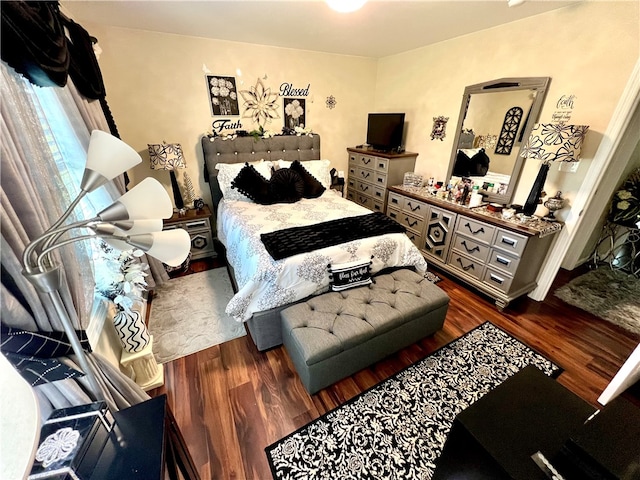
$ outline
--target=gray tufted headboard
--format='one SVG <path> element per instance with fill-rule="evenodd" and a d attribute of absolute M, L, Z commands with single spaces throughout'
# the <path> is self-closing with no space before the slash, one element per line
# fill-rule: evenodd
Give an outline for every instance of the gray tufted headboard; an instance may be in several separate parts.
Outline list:
<path fill-rule="evenodd" d="M 316 160 L 320 159 L 320 137 L 315 134 L 311 136 L 281 135 L 266 139 L 255 139 L 251 137 L 238 137 L 234 139 L 224 140 L 220 137 L 213 137 L 203 136 L 201 140 L 204 156 L 204 170 L 205 180 L 209 182 L 215 215 L 218 204 L 222 196 L 217 180 L 217 174 L 216 163 L 241 163 L 258 161 L 262 159 L 268 161 L 276 161 L 280 159 L 291 161 L 297 160 L 301 161 Z"/>

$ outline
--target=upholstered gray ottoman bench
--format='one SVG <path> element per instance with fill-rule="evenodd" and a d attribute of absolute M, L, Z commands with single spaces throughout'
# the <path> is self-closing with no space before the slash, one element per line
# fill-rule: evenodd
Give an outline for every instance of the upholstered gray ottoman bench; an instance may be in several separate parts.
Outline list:
<path fill-rule="evenodd" d="M 343 291 L 325 293 L 285 309 L 281 313 L 283 343 L 307 391 L 312 394 L 439 330 L 443 326 L 450 298 L 440 288 L 413 271 L 403 269 L 374 277 L 376 283 Z"/>

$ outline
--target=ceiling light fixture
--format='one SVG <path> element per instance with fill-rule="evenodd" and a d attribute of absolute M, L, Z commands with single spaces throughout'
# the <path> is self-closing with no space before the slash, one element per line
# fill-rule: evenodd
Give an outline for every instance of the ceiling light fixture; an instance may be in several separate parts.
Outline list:
<path fill-rule="evenodd" d="M 367 0 L 326 0 L 326 2 L 330 8 L 336 11 L 343 13 L 347 13 L 355 11 L 361 8 L 365 4 Z"/>
<path fill-rule="evenodd" d="M 508 0 L 508 6 L 511 7 L 515 7 L 520 5 L 524 3 L 527 0 Z"/>

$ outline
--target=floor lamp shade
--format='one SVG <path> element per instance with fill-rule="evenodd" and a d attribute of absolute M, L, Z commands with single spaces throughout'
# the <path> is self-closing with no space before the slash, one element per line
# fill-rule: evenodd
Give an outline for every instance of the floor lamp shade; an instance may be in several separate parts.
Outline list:
<path fill-rule="evenodd" d="M 81 184 L 81 189 L 87 191 L 93 191 L 107 181 L 112 179 L 142 162 L 140 155 L 131 147 L 119 139 L 106 132 L 99 130 L 93 130 L 91 134 L 87 155 L 84 174 Z"/>
<path fill-rule="evenodd" d="M 527 159 L 541 160 L 542 164 L 523 209 L 524 215 L 533 215 L 541 197 L 549 168 L 550 162 L 579 162 L 584 137 L 589 127 L 584 125 L 544 124 L 536 124 L 533 129 L 529 138 L 522 150 L 521 156 Z"/>
<path fill-rule="evenodd" d="M 186 165 L 181 145 L 176 143 L 172 144 L 163 143 L 161 144 L 148 144 L 148 148 L 150 160 L 151 169 L 158 170 L 168 170 L 170 173 L 173 193 L 176 208 L 181 209 L 185 207 L 175 174 L 175 170 L 182 168 L 186 168 Z"/>

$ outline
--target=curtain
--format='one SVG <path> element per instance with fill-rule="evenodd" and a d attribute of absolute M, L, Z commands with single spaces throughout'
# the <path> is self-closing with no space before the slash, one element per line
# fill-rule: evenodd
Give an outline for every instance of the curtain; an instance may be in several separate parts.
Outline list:
<path fill-rule="evenodd" d="M 109 131 L 109 126 L 104 114 L 101 104 L 96 101 L 91 101 L 82 95 L 75 86 L 74 82 L 70 82 L 68 86 L 68 91 L 83 120 L 89 132 L 95 129 Z M 147 278 L 148 288 L 152 289 L 161 285 L 170 279 L 166 271 L 162 262 L 152 257 L 145 255 L 144 257 L 149 266 L 150 276 Z M 114 183 L 113 189 L 114 195 L 114 199 L 123 194 L 126 190 L 125 179 L 122 175 L 114 179 Z"/>
<path fill-rule="evenodd" d="M 0 66 L 0 91 L 3 101 L 0 106 L 0 133 L 2 161 L 1 192 L 2 222 L 0 226 L 2 244 L 0 253 L 2 266 L 1 317 L 3 325 L 33 331 L 62 331 L 63 328 L 47 295 L 40 295 L 22 274 L 21 256 L 27 244 L 48 228 L 62 213 L 62 208 L 71 202 L 70 195 L 61 179 L 46 138 L 42 130 L 30 88 L 34 89 L 2 62 Z M 61 294 L 65 307 L 76 329 L 81 329 L 89 316 L 93 300 L 93 277 L 85 249 L 66 247 L 54 251 L 55 262 L 64 266 Z M 135 383 L 115 369 L 97 354 L 88 354 L 89 358 L 110 408 L 114 411 L 150 398 Z M 47 417 L 50 410 L 92 401 L 85 378 L 63 380 L 35 387 L 39 399 L 43 418 Z M 84 126 L 76 131 L 88 146 L 89 130 Z M 75 357 L 71 356 L 62 362 L 77 369 Z M 77 242 L 76 247 L 85 242 Z"/>

